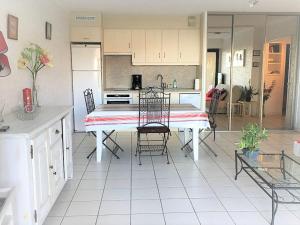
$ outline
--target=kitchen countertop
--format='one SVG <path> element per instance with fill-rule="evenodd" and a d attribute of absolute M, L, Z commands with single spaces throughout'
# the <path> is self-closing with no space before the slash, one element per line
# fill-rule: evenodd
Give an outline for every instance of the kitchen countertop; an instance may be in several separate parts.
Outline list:
<path fill-rule="evenodd" d="M 166 88 L 165 91 L 168 92 L 176 92 L 193 93 L 199 93 L 202 91 L 198 90 L 195 90 L 191 88 Z M 108 88 L 103 90 L 105 91 L 103 92 L 137 92 L 140 90 L 134 90 L 123 88 Z"/>

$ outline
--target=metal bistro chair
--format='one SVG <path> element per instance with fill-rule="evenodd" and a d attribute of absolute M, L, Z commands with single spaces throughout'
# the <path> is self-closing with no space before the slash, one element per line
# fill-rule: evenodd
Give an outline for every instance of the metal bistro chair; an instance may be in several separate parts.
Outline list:
<path fill-rule="evenodd" d="M 118 154 L 117 156 L 117 151 L 119 150 L 124 151 L 121 147 L 121 146 L 116 143 L 116 141 L 111 138 L 111 136 L 114 132 L 116 130 L 113 130 L 108 133 L 107 133 L 103 131 L 104 136 L 105 136 L 103 140 L 102 139 L 102 143 L 118 160 L 119 158 Z M 94 100 L 93 93 L 92 89 L 87 89 L 84 91 L 84 95 L 86 106 L 87 114 L 89 114 L 95 110 L 95 105 Z M 106 144 L 106 140 L 108 140 L 109 139 L 114 145 L 114 147 L 112 149 Z M 96 146 L 91 153 L 87 156 L 87 160 L 88 159 L 96 152 L 96 148 L 97 148 Z M 89 132 L 95 137 L 97 137 L 95 132 L 91 131 L 93 132 Z"/>
<path fill-rule="evenodd" d="M 215 115 L 217 111 L 220 98 L 221 92 L 220 90 L 215 90 L 213 94 L 210 106 L 209 105 L 208 118 L 210 126 L 209 132 L 202 138 L 203 137 L 199 137 L 199 145 L 203 143 L 214 155 L 216 158 L 217 156 L 217 154 L 215 152 L 205 141 L 212 133 L 213 135 L 213 139 L 215 142 L 215 131 L 217 127 L 217 125 L 215 119 Z M 191 143 L 193 139 L 190 139 L 181 149 L 186 151 L 186 155 L 185 156 L 187 156 L 187 154 L 193 151 L 189 144 Z M 202 129 L 198 132 L 202 133 L 201 132 L 205 131 L 205 129 Z"/>
<path fill-rule="evenodd" d="M 139 120 L 137 130 L 137 142 L 136 157 L 138 153 L 139 159 L 139 165 L 141 165 L 141 156 L 143 152 L 148 152 L 150 156 L 157 156 L 158 154 L 152 155 L 152 152 L 160 152 L 159 156 L 166 154 L 167 158 L 167 162 L 169 165 L 169 160 L 168 153 L 167 144 L 170 134 L 169 124 L 170 110 L 170 94 L 165 94 L 163 89 L 148 88 L 139 92 Z"/>

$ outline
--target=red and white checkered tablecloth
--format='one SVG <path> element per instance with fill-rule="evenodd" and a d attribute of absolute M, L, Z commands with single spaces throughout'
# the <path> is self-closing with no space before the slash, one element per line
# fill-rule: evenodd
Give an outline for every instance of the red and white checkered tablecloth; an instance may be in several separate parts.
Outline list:
<path fill-rule="evenodd" d="M 97 107 L 95 111 L 86 116 L 85 121 L 85 127 L 98 126 L 108 126 L 133 127 L 137 127 L 139 116 L 138 105 L 131 104 L 133 105 L 101 105 Z M 191 105 L 183 105 L 175 104 L 171 105 L 170 114 L 170 127 L 174 127 L 178 128 L 183 127 L 194 127 L 209 128 L 208 115 L 195 107 Z"/>

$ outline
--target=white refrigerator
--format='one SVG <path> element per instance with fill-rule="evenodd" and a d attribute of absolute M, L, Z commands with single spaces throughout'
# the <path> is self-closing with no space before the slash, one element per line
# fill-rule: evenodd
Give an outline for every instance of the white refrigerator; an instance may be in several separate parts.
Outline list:
<path fill-rule="evenodd" d="M 85 131 L 84 123 L 84 119 L 87 114 L 85 101 L 83 91 L 89 88 L 93 90 L 95 105 L 101 104 L 101 86 L 102 80 L 101 73 L 102 75 L 101 66 L 101 51 L 100 44 L 71 44 L 72 64 L 73 91 L 74 118 L 74 130 L 78 132 Z"/>

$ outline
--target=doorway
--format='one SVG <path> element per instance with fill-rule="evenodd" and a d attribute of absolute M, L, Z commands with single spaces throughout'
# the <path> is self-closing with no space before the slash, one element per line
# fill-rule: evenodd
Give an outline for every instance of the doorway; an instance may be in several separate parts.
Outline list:
<path fill-rule="evenodd" d="M 212 88 L 211 86 L 215 87 L 218 83 L 219 63 L 220 65 L 219 58 L 219 49 L 208 49 L 207 52 L 207 83 L 206 90 L 210 90 Z"/>
<path fill-rule="evenodd" d="M 272 41 L 267 42 L 265 45 L 264 55 L 265 61 L 263 70 L 264 72 L 264 85 L 263 108 L 263 126 L 269 129 L 291 129 L 290 114 L 289 101 L 293 102 L 294 100 L 293 96 L 288 96 L 289 91 L 290 67 L 290 54 L 291 40 L 290 36 L 285 38 L 279 39 Z"/>

